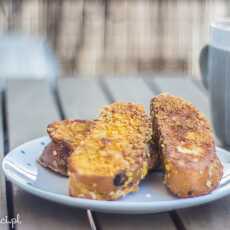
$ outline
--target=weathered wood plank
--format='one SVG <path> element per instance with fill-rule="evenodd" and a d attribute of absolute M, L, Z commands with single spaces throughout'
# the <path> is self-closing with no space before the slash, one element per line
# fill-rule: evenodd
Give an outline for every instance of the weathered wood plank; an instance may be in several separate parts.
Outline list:
<path fill-rule="evenodd" d="M 64 80 L 60 80 L 58 84 L 59 92 L 61 98 L 62 106 L 67 117 L 69 118 L 90 119 L 94 119 L 98 114 L 100 108 L 108 103 L 106 97 L 100 89 L 98 85 L 98 80 L 82 79 L 66 79 Z"/>
<path fill-rule="evenodd" d="M 178 213 L 184 224 L 186 229 L 190 230 L 194 229 L 199 230 L 216 230 L 216 229 L 220 230 L 229 229 L 230 223 L 229 214 L 230 216 L 230 198 L 228 197 L 211 203 L 209 204 L 197 207 L 180 210 L 179 209 Z M 190 79 L 162 79 L 158 78 L 154 80 L 156 85 L 159 89 L 163 91 L 167 91 L 172 93 L 183 97 L 189 100 L 201 110 L 204 114 L 210 118 L 210 109 L 208 101 L 207 94 L 193 83 Z"/>
<path fill-rule="evenodd" d="M 224 230 L 229 229 L 230 223 L 229 217 L 230 213 L 230 198 L 228 197 L 227 197 L 209 204 L 192 208 L 190 208 L 178 211 L 178 213 L 182 220 L 187 230 L 194 230 L 192 229 L 201 230 Z"/>
<path fill-rule="evenodd" d="M 3 113 L 2 108 L 2 99 L 1 88 L 0 90 L 0 220 L 4 218 L 7 214 L 6 194 L 5 179 L 2 169 L 1 165 L 3 157 L 4 157 L 3 137 L 4 134 L 3 133 L 2 120 L 3 122 L 2 117 Z M 5 230 L 9 228 L 8 227 L 7 224 L 0 223 L 0 228 L 1 230 Z M 1 87 L 1 81 L 0 83 L 0 89 Z"/>
<path fill-rule="evenodd" d="M 155 214 L 132 215 L 110 214 L 104 214 L 100 213 L 99 215 L 98 213 L 98 218 L 101 224 L 103 229 L 110 230 L 141 230 L 139 229 L 148 230 L 158 229 L 163 230 L 176 229 L 173 224 L 168 214 L 167 213 Z"/>
<path fill-rule="evenodd" d="M 9 81 L 7 87 L 8 114 L 9 130 L 9 135 L 10 149 L 24 142 L 42 135 L 46 134 L 46 128 L 47 124 L 59 118 L 48 84 L 44 81 Z M 21 216 L 22 224 L 16 226 L 18 230 L 27 230 L 34 229 L 32 230 L 63 229 L 71 229 L 75 228 L 82 229 L 88 229 L 88 225 L 87 218 L 84 211 L 70 208 L 41 199 L 26 193 L 20 189 L 14 186 L 14 195 L 13 199 L 15 208 L 15 214 L 20 214 Z"/>
<path fill-rule="evenodd" d="M 38 137 L 42 135 L 46 135 L 46 127 L 51 121 L 59 119 L 59 117 L 52 96 L 49 90 L 48 84 L 44 81 L 36 81 L 30 80 L 22 81 L 13 81 L 9 81 L 7 85 L 7 95 L 8 117 L 9 134 L 10 134 L 9 140 L 10 144 L 10 149 L 29 140 Z"/>
<path fill-rule="evenodd" d="M 105 78 L 105 82 L 108 88 L 112 93 L 114 97 L 117 101 L 124 101 L 143 104 L 145 107 L 146 111 L 150 111 L 149 110 L 150 99 L 154 96 L 154 93 L 149 89 L 141 78 L 135 77 L 125 77 L 123 78 Z"/>

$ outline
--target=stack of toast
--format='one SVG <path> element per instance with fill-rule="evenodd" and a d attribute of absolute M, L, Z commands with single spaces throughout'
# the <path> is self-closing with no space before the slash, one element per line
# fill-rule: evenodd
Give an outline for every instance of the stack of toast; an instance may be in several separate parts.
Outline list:
<path fill-rule="evenodd" d="M 69 177 L 69 195 L 76 197 L 101 200 L 115 200 L 137 190 L 140 182 L 148 173 L 149 169 L 154 169 L 158 164 L 162 167 L 164 174 L 164 181 L 169 191 L 179 197 L 192 197 L 207 194 L 217 187 L 223 174 L 223 168 L 217 156 L 212 132 L 206 119 L 193 105 L 181 98 L 167 94 L 160 94 L 152 99 L 150 103 L 150 117 L 146 114 L 142 105 L 130 103 L 114 103 L 103 108 L 97 120 L 90 121 L 82 120 L 66 120 L 54 122 L 48 126 L 47 131 L 50 137 L 51 141 L 44 150 L 38 161 L 43 166 L 57 173 Z"/>

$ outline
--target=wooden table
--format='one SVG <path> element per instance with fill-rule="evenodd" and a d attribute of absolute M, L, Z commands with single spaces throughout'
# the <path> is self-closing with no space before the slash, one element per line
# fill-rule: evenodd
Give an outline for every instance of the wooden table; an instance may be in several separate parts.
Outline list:
<path fill-rule="evenodd" d="M 0 106 L 1 111 L 0 134 L 0 158 L 10 150 L 18 145 L 35 138 L 46 134 L 46 126 L 52 121 L 65 118 L 73 118 L 92 119 L 97 116 L 99 108 L 114 101 L 130 101 L 143 104 L 148 111 L 150 98 L 162 91 L 166 91 L 181 96 L 189 100 L 201 110 L 210 120 L 210 111 L 207 92 L 203 88 L 199 82 L 193 81 L 187 77 L 165 76 L 148 76 L 150 77 L 138 78 L 127 77 L 113 78 L 83 79 L 79 78 L 71 79 L 59 79 L 56 90 L 52 90 L 47 81 L 36 81 L 32 80 L 20 81 L 12 80 L 8 81 L 1 95 Z M 230 229 L 230 197 L 225 198 L 209 204 L 197 207 L 160 214 L 134 215 L 105 214 L 67 207 L 41 199 L 25 192 L 5 180 L 0 168 L 0 219 L 7 214 L 10 218 L 20 213 L 22 223 L 17 225 L 17 230 L 64 230 L 77 229 L 81 230 L 90 229 L 110 230 L 121 229 L 129 230 L 166 229 L 193 229 L 200 230 L 211 229 L 215 230 Z M 4 224 L 0 224 L 0 230 L 5 230 L 9 227 Z"/>

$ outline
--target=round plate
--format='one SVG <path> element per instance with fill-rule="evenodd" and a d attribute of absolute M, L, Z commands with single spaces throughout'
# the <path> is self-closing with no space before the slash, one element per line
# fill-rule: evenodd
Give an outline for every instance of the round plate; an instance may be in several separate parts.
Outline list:
<path fill-rule="evenodd" d="M 26 143 L 18 147 L 9 153 L 4 159 L 2 164 L 4 172 L 8 179 L 21 188 L 26 191 L 43 198 L 63 204 L 71 206 L 95 210 L 103 212 L 118 213 L 154 213 L 166 211 L 198 205 L 213 201 L 230 194 L 230 185 L 229 181 L 230 169 L 230 153 L 223 149 L 217 148 L 217 152 L 224 166 L 224 175 L 219 187 L 212 192 L 210 194 L 198 197 L 181 199 L 170 194 L 163 183 L 163 175 L 159 172 L 153 172 L 142 181 L 138 192 L 130 194 L 123 198 L 117 201 L 101 201 L 79 198 L 75 198 L 68 196 L 68 179 L 58 175 L 40 166 L 37 162 L 37 160 L 44 148 L 51 140 L 47 137 L 42 137 Z"/>

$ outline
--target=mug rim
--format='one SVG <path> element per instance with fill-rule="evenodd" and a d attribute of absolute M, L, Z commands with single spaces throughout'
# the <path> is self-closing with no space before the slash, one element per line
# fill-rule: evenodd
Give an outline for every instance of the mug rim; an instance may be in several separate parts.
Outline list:
<path fill-rule="evenodd" d="M 230 17 L 220 17 L 222 18 L 218 18 L 211 22 L 210 26 L 215 29 L 221 30 L 224 31 L 230 31 Z M 227 23 L 228 23 L 228 25 L 224 24 Z"/>

